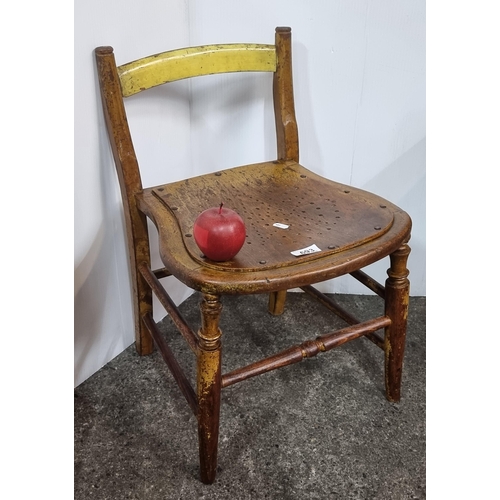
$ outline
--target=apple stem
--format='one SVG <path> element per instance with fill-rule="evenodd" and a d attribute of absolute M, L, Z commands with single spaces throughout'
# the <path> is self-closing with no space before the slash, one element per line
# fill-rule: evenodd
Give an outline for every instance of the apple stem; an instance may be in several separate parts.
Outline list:
<path fill-rule="evenodd" d="M 222 203 L 221 201 L 219 209 L 219 214 L 221 214 L 223 205 L 223 201 Z"/>

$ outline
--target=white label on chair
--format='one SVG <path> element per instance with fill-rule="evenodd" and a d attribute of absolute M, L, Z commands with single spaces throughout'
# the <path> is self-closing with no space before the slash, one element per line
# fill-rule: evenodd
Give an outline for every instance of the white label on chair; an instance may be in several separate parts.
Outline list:
<path fill-rule="evenodd" d="M 318 252 L 321 252 L 321 249 L 318 248 L 316 244 L 314 244 L 310 246 L 299 250 L 293 251 L 290 253 L 295 256 L 300 256 Z"/>
<path fill-rule="evenodd" d="M 289 227 L 289 225 L 284 224 L 280 223 L 276 222 L 278 223 L 274 223 L 273 226 L 281 229 L 288 229 Z"/>

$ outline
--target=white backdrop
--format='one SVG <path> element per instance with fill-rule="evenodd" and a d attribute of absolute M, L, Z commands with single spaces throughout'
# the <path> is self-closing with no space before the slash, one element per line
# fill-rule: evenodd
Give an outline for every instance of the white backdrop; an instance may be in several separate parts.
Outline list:
<path fill-rule="evenodd" d="M 301 163 L 321 175 L 374 192 L 404 208 L 413 218 L 412 251 L 409 262 L 412 296 L 425 294 L 425 0 L 380 1 L 257 1 L 243 3 L 227 0 L 151 1 L 140 3 L 127 0 L 75 2 L 75 385 L 79 384 L 133 342 L 133 324 L 123 222 L 117 180 L 103 124 L 92 49 L 100 45 L 113 45 L 118 64 L 149 54 L 190 45 L 238 42 L 273 43 L 275 26 L 292 26 L 296 111 L 299 129 Z M 269 74 L 214 76 L 176 83 L 148 92 L 146 112 L 137 106 L 138 99 L 129 99 L 127 108 L 138 157 L 142 165 L 145 186 L 241 164 L 271 159 L 276 155 Z M 347 277 L 320 285 L 325 292 L 368 293 L 359 283 Z M 169 277 L 166 286 L 177 304 L 188 297 L 190 291 Z M 370 267 L 371 275 L 384 282 L 386 262 Z M 156 302 L 155 319 L 159 319 L 165 314 Z M 155 265 L 161 265 L 154 254 Z"/>

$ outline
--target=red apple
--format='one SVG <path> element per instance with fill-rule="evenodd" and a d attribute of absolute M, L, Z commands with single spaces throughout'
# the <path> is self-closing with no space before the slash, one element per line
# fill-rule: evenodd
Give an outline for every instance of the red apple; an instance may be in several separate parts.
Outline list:
<path fill-rule="evenodd" d="M 210 208 L 202 212 L 197 218 L 194 224 L 193 233 L 194 238 L 198 246 L 205 256 L 214 261 L 226 261 L 232 259 L 239 251 L 244 243 L 246 235 L 246 230 L 245 225 L 241 217 L 234 211 L 223 207 L 223 203 L 218 207 Z"/>

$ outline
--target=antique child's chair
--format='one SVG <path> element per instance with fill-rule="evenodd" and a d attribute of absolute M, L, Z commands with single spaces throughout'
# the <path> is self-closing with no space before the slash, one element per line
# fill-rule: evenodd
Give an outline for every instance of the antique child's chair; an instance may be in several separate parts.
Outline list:
<path fill-rule="evenodd" d="M 99 47 L 95 51 L 105 119 L 122 193 L 127 232 L 135 311 L 136 349 L 142 355 L 152 353 L 154 343 L 161 353 L 198 421 L 201 480 L 212 484 L 216 474 L 221 389 L 257 375 L 298 362 L 362 336 L 368 338 L 384 351 L 386 398 L 393 402 L 399 401 L 409 296 L 408 261 L 411 218 L 398 207 L 376 195 L 323 178 L 299 164 L 298 130 L 295 117 L 292 77 L 291 34 L 290 28 L 276 28 L 274 45 L 254 44 L 232 44 L 193 47 L 161 53 L 116 67 L 112 47 Z M 246 71 L 272 72 L 277 142 L 277 158 L 271 161 L 228 169 L 168 184 L 143 188 L 125 111 L 124 98 L 176 80 L 210 74 Z M 269 294 L 269 312 L 277 315 L 283 312 L 287 290 L 297 287 L 316 298 L 345 321 L 348 326 L 290 348 L 263 360 L 223 375 L 221 367 L 221 333 L 219 319 L 222 309 L 221 298 L 227 294 Z M 212 261 L 202 254 L 193 238 L 193 225 L 198 215 L 207 208 L 218 205 L 222 201 L 242 217 L 246 226 L 246 242 L 235 258 L 222 262 Z M 381 316 L 361 322 L 331 299 L 311 286 L 348 273 L 385 300 L 385 313 Z M 154 322 L 152 314 L 152 291 L 156 294 L 197 358 L 197 387 L 193 388 Z M 196 332 L 188 325 L 159 281 L 163 277 L 172 275 L 201 294 L 201 328 Z M 151 219 L 158 231 L 160 255 L 165 268 L 151 270 L 147 218 Z M 387 256 L 391 258 L 385 287 L 360 269 Z"/>

